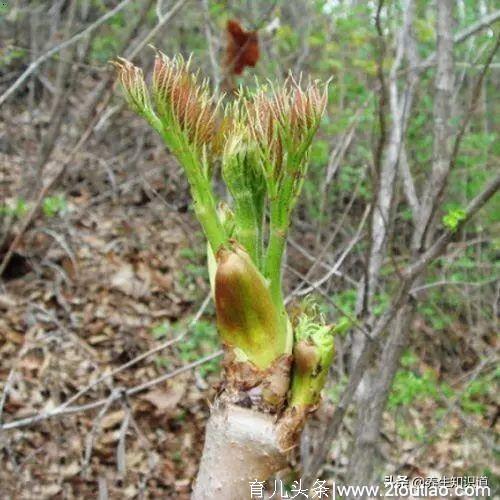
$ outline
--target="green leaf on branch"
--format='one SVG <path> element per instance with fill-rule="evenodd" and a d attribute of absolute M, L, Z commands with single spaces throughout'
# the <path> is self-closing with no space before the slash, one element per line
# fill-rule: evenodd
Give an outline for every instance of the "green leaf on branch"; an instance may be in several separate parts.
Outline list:
<path fill-rule="evenodd" d="M 462 209 L 453 209 L 448 212 L 442 219 L 443 225 L 451 231 L 456 231 L 459 223 L 465 219 L 466 215 L 465 211 Z"/>

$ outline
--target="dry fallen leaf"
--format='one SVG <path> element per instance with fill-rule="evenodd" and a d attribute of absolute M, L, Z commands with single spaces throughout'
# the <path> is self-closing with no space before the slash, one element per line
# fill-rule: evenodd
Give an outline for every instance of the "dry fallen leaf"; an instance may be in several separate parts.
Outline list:
<path fill-rule="evenodd" d="M 167 412 L 175 409 L 185 393 L 185 384 L 182 383 L 170 384 L 166 389 L 154 389 L 143 395 L 141 398 L 149 402 L 157 408 L 161 412 Z"/>
<path fill-rule="evenodd" d="M 102 419 L 101 424 L 101 428 L 104 429 L 109 429 L 114 427 L 123 421 L 124 416 L 125 418 L 125 413 L 123 409 L 121 409 L 114 412 L 108 414 Z"/>
<path fill-rule="evenodd" d="M 77 461 L 75 461 L 61 468 L 60 473 L 64 478 L 72 477 L 79 473 L 81 468 Z"/>

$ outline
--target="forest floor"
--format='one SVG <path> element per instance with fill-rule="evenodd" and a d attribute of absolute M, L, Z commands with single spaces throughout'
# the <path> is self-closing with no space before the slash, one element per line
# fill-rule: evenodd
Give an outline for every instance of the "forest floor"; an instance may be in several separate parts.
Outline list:
<path fill-rule="evenodd" d="M 127 148 L 109 165 L 90 154 L 79 159 L 79 167 L 69 170 L 57 192 L 64 193 L 64 201 L 55 213 L 47 207 L 26 235 L 6 271 L 0 293 L 0 380 L 2 391 L 8 387 L 0 422 L 6 423 L 55 408 L 85 386 L 186 329 L 187 337 L 92 388 L 74 403 L 80 405 L 109 397 L 116 389 L 135 387 L 217 350 L 212 307 L 209 303 L 197 326 L 187 327 L 209 293 L 204 268 L 204 243 L 188 208 L 188 192 L 179 170 L 159 148 L 147 145 L 139 160 Z M 187 499 L 203 443 L 204 424 L 218 379 L 217 365 L 212 362 L 100 408 L 47 419 L 35 424 L 1 432 L 2 466 L 0 470 L 0 499 L 83 498 L 159 498 Z M 486 415 L 458 413 L 446 406 L 437 420 L 435 398 L 388 412 L 382 452 L 390 467 L 399 466 L 396 473 L 418 476 L 478 474 L 488 468 L 495 474 L 491 439 L 499 409 L 488 400 Z M 416 317 L 413 335 L 421 340 L 417 347 L 421 366 L 430 368 L 459 392 L 478 363 L 470 348 L 462 348 L 455 366 L 442 367 L 444 337 L 468 343 L 466 330 L 458 324 L 438 338 L 422 318 Z M 2 153 L 4 199 L 11 201 L 27 190 L 25 168 L 27 154 L 37 152 L 28 137 Z M 345 437 L 335 444 L 325 474 L 344 469 L 348 444 Z M 395 429 L 401 419 L 416 433 L 426 429 L 428 440 L 420 441 Z M 289 256 L 295 267 L 306 271 L 308 263 L 291 251 Z M 64 157 L 63 151 L 55 150 L 54 163 Z M 17 221 L 10 232 L 14 234 L 21 224 Z"/>

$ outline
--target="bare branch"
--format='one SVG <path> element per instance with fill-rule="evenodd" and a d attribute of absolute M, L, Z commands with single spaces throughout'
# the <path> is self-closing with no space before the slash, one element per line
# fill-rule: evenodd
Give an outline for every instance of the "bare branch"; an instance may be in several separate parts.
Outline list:
<path fill-rule="evenodd" d="M 309 279 L 311 273 L 311 269 L 316 269 L 318 266 L 327 271 L 331 270 L 331 266 L 322 260 L 321 259 L 324 248 L 319 256 L 314 256 L 306 249 L 296 241 L 288 237 L 287 243 L 292 247 L 299 251 L 302 255 L 312 262 L 313 264 L 309 269 L 304 277 L 304 278 Z M 349 276 L 345 273 L 337 270 L 334 274 L 341 277 L 351 284 L 355 286 L 359 286 L 359 282 L 358 282 Z M 289 294 L 289 298 L 297 291 L 301 289 L 306 282 L 302 283 L 299 283 L 295 289 Z M 287 296 L 285 303 L 288 303 L 289 299 Z"/>
<path fill-rule="evenodd" d="M 412 71 L 409 75 L 410 83 L 408 91 L 401 98 L 398 88 L 398 73 L 403 61 L 410 36 L 414 14 L 414 3 L 409 0 L 405 3 L 403 24 L 397 35 L 396 52 L 387 83 L 380 76 L 381 86 L 381 93 L 387 92 L 390 116 L 389 135 L 385 138 L 386 131 L 382 130 L 379 142 L 384 140 L 383 154 L 380 160 L 382 164 L 377 167 L 377 175 L 374 198 L 374 206 L 372 210 L 370 242 L 363 286 L 358 291 L 358 307 L 360 315 L 371 324 L 373 321 L 372 303 L 379 281 L 381 268 L 387 253 L 387 243 L 389 238 L 391 218 L 396 190 L 397 174 L 400 154 L 404 146 L 404 131 L 408 116 L 407 110 L 411 105 L 415 88 Z M 364 338 L 355 333 L 353 337 L 351 364 L 355 364 L 356 360 L 363 348 Z M 366 380 L 361 386 L 360 395 L 369 390 L 368 385 L 370 381 Z M 383 84 L 388 86 L 384 92 Z"/>
<path fill-rule="evenodd" d="M 301 296 L 305 295 L 313 291 L 320 286 L 334 275 L 338 271 L 346 257 L 350 252 L 354 246 L 359 240 L 368 215 L 370 211 L 370 206 L 367 206 L 363 215 L 362 219 L 354 236 L 349 243 L 339 258 L 333 266 L 329 270 L 326 274 L 306 288 L 292 292 L 292 295 Z"/>
<path fill-rule="evenodd" d="M 83 395 L 101 383 L 108 381 L 113 377 L 119 373 L 152 355 L 182 340 L 189 330 L 189 328 L 198 322 L 205 310 L 211 298 L 209 293 L 191 321 L 187 329 L 176 337 L 168 340 L 138 356 L 108 373 L 106 373 L 96 379 L 80 390 L 68 399 L 56 409 L 63 410 L 79 399 Z M 14 368 L 10 373 L 0 401 L 0 423 L 1 417 L 2 409 L 9 390 L 9 380 L 14 376 Z M 23 356 L 27 349 L 24 345 L 18 357 L 19 358 Z"/>
<path fill-rule="evenodd" d="M 34 416 L 12 421 L 4 424 L 0 426 L 0 431 L 9 430 L 32 425 L 48 419 L 99 408 L 107 404 L 111 399 L 111 404 L 122 397 L 123 390 L 117 390 L 110 395 L 110 397 L 101 399 L 90 403 L 77 406 L 70 406 L 61 408 L 62 405 L 50 411 L 40 413 Z M 221 356 L 223 352 L 221 349 L 206 356 L 163 375 L 144 383 L 126 390 L 125 393 L 128 396 L 134 395 L 151 387 L 188 371 Z"/>
<path fill-rule="evenodd" d="M 485 16 L 469 27 L 458 33 L 454 36 L 453 41 L 456 44 L 462 43 L 472 36 L 486 28 L 491 26 L 500 20 L 500 10 L 497 10 Z M 436 57 L 436 53 L 432 53 L 423 61 L 420 67 L 421 70 L 430 67 L 435 64 Z"/>
<path fill-rule="evenodd" d="M 410 1 L 406 7 L 402 27 L 397 38 L 396 53 L 387 83 L 383 71 L 383 52 L 379 64 L 380 95 L 379 112 L 380 135 L 375 158 L 375 166 L 377 172 L 375 198 L 372 211 L 370 244 L 364 289 L 362 290 L 363 298 L 362 314 L 369 315 L 372 300 L 378 281 L 380 270 L 385 254 L 392 205 L 394 199 L 397 169 L 403 136 L 403 122 L 405 115 L 405 109 L 398 94 L 397 81 L 397 74 L 403 60 L 405 49 L 405 42 L 412 24 L 413 14 L 412 5 Z M 380 12 L 383 2 L 381 2 L 377 11 L 377 18 L 376 23 L 380 41 L 379 45 L 384 49 L 385 45 L 380 24 Z M 389 134 L 387 138 L 387 118 L 386 101 L 388 101 L 391 121 L 389 127 Z"/>
<path fill-rule="evenodd" d="M 207 40 L 208 49 L 211 67 L 212 71 L 213 83 L 216 93 L 219 88 L 221 79 L 220 68 L 217 62 L 214 40 L 211 28 L 210 21 L 210 17 L 209 0 L 200 0 L 203 8 L 204 20 L 204 26 L 205 36 Z"/>
<path fill-rule="evenodd" d="M 451 136 L 452 132 L 451 115 L 454 79 L 453 44 L 452 28 L 453 24 L 453 2 L 449 0 L 444 0 L 437 3 L 437 65 L 435 82 L 433 148 L 432 170 L 424 189 L 421 204 L 420 218 L 416 225 L 413 240 L 413 248 L 421 250 L 426 246 L 426 237 L 428 241 L 433 236 L 428 232 L 437 208 L 441 203 L 450 169 L 451 151 Z"/>
<path fill-rule="evenodd" d="M 399 160 L 400 170 L 404 192 L 410 208 L 411 209 L 412 217 L 414 221 L 418 220 L 418 216 L 420 209 L 420 204 L 416 192 L 415 184 L 410 169 L 407 156 L 406 149 L 403 144 L 401 151 Z"/>
<path fill-rule="evenodd" d="M 0 106 L 16 91 L 37 68 L 43 63 L 62 50 L 72 45 L 86 36 L 94 30 L 123 9 L 129 4 L 131 0 L 123 0 L 114 8 L 109 11 L 77 34 L 52 48 L 33 61 L 17 79 L 0 97 Z"/>
<path fill-rule="evenodd" d="M 389 306 L 375 324 L 371 334 L 372 341 L 366 342 L 354 368 L 349 378 L 348 384 L 341 396 L 334 413 L 327 426 L 318 448 L 307 468 L 303 477 L 305 484 L 309 484 L 313 478 L 317 477 L 319 470 L 323 463 L 332 443 L 341 427 L 344 416 L 354 397 L 358 386 L 376 351 L 377 343 L 398 312 L 410 298 L 409 294 L 416 279 L 429 265 L 445 251 L 447 245 L 453 237 L 493 196 L 500 188 L 500 174 L 495 178 L 469 204 L 465 212 L 464 218 L 458 223 L 455 231 L 448 230 L 444 231 L 441 237 L 432 245 L 430 249 L 409 265 L 403 273 L 404 278 L 397 289 Z"/>
<path fill-rule="evenodd" d="M 432 288 L 444 286 L 464 286 L 481 287 L 489 285 L 498 282 L 500 278 L 495 278 L 479 282 L 460 281 L 446 280 L 441 280 L 423 285 L 413 288 L 410 293 L 414 294 Z"/>
<path fill-rule="evenodd" d="M 127 58 L 132 59 L 142 50 L 161 29 L 181 8 L 188 0 L 178 0 L 167 13 L 164 14 L 159 20 L 155 27 L 151 30 L 148 33 L 127 56 Z"/>
<path fill-rule="evenodd" d="M 460 43 L 464 41 L 471 36 L 472 36 L 485 28 L 490 26 L 497 22 L 500 18 L 500 10 L 496 10 L 480 19 L 478 21 L 459 33 L 455 35 L 454 39 L 454 43 Z"/>
<path fill-rule="evenodd" d="M 361 324 L 357 319 L 340 306 L 337 303 L 331 296 L 330 294 L 324 291 L 321 287 L 317 287 L 305 276 L 295 269 L 288 265 L 285 267 L 290 270 L 294 275 L 301 279 L 307 284 L 314 288 L 314 292 L 319 294 L 328 302 L 340 313 L 341 317 L 345 317 L 351 322 L 352 328 L 357 330 L 364 335 L 370 340 L 373 340 L 370 335 L 370 334 Z"/>
<path fill-rule="evenodd" d="M 100 383 L 108 379 L 125 370 L 156 353 L 161 351 L 181 341 L 186 335 L 190 327 L 197 323 L 205 310 L 211 298 L 209 293 L 205 299 L 191 322 L 189 323 L 188 328 L 175 338 L 168 340 L 153 348 L 145 352 L 124 364 L 98 378 L 79 391 L 60 406 L 66 407 L 76 401 L 77 399 Z"/>
<path fill-rule="evenodd" d="M 464 214 L 464 218 L 458 223 L 455 231 L 448 230 L 443 233 L 428 250 L 419 257 L 412 265 L 408 267 L 404 274 L 409 279 L 415 279 L 424 269 L 442 253 L 457 231 L 459 231 L 489 200 L 500 188 L 500 173 L 489 182 L 482 192 L 477 195 L 469 204 L 466 209 Z"/>

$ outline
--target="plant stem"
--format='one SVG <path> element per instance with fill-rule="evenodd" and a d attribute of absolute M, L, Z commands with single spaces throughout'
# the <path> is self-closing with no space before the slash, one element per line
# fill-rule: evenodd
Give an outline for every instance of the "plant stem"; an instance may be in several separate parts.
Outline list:
<path fill-rule="evenodd" d="M 255 264 L 260 268 L 260 263 L 258 253 L 259 240 L 258 239 L 258 230 L 256 222 L 255 210 L 251 196 L 251 192 L 245 191 L 235 198 L 236 209 L 235 213 L 237 232 L 237 240 L 243 245 Z"/>
<path fill-rule="evenodd" d="M 192 192 L 194 201 L 194 209 L 197 217 L 201 224 L 206 237 L 210 244 L 212 251 L 216 253 L 219 248 L 226 243 L 226 238 L 221 225 L 220 225 L 218 220 L 213 217 L 217 215 L 215 210 L 207 210 L 207 206 L 196 201 L 197 197 L 199 200 L 200 198 Z"/>
<path fill-rule="evenodd" d="M 184 168 L 191 188 L 191 192 L 193 199 L 193 204 L 196 216 L 200 223 L 215 256 L 220 247 L 227 242 L 227 237 L 216 209 L 216 204 L 210 182 L 203 168 L 203 162 L 200 157 L 186 141 L 178 138 L 184 137 L 179 133 L 173 133 L 165 127 L 153 111 L 147 110 L 145 113 L 145 117 L 155 130 L 159 133 L 163 140 L 176 156 L 181 164 Z"/>
<path fill-rule="evenodd" d="M 271 292 L 277 308 L 283 305 L 282 282 L 282 263 L 290 221 L 293 179 L 289 176 L 285 176 L 280 183 L 276 184 L 273 195 L 269 199 L 270 211 L 270 231 L 265 263 L 265 275 L 270 281 Z"/>
<path fill-rule="evenodd" d="M 282 287 L 281 283 L 282 273 L 281 265 L 284 252 L 286 237 L 286 227 L 276 224 L 271 216 L 269 242 L 266 256 L 265 271 L 266 276 L 270 281 L 270 288 L 274 303 L 278 307 L 283 301 Z"/>
<path fill-rule="evenodd" d="M 269 241 L 265 261 L 265 276 L 270 280 L 270 291 L 273 302 L 279 313 L 280 328 L 283 333 L 284 342 L 284 346 L 288 346 L 292 344 L 287 339 L 288 332 L 287 324 L 288 320 L 283 298 L 282 285 L 282 261 L 284 253 L 289 222 L 286 210 L 283 210 L 283 205 L 280 199 L 275 199 L 270 201 L 270 228 Z"/>
<path fill-rule="evenodd" d="M 202 226 L 204 232 L 215 255 L 220 247 L 225 244 L 227 240 L 225 232 L 216 210 L 215 200 L 209 184 L 206 179 L 201 178 L 191 181 L 191 190 L 194 202 L 194 208 L 197 218 Z M 195 177 L 200 177 L 204 174 L 200 174 Z"/>

